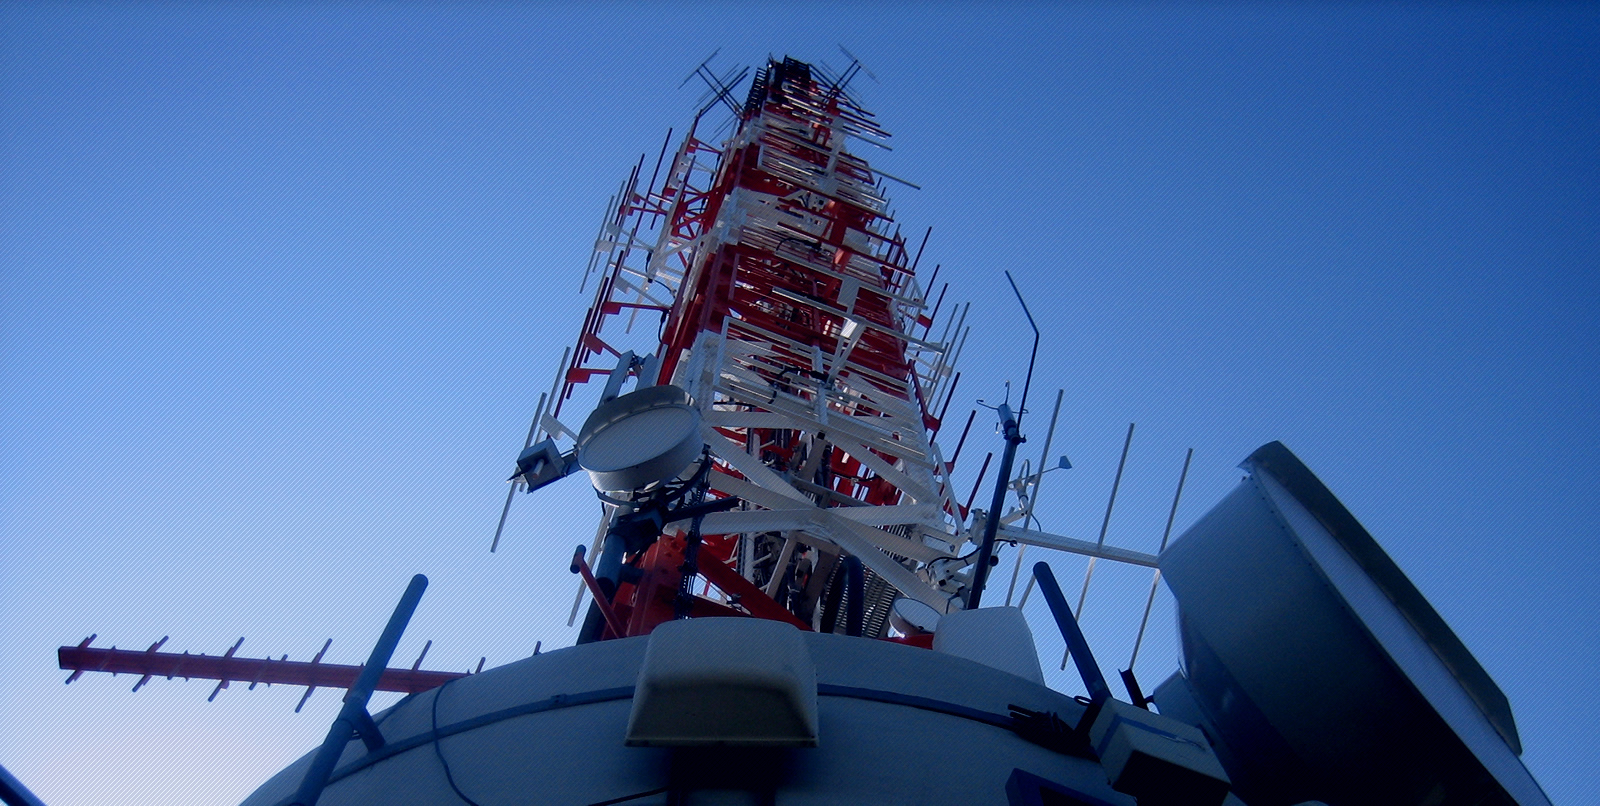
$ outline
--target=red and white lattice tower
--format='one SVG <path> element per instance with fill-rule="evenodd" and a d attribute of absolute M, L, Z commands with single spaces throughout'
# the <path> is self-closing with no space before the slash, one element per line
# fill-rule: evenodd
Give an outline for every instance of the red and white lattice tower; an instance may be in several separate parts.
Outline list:
<path fill-rule="evenodd" d="M 951 316 L 937 342 L 929 338 L 934 316 L 907 245 L 891 217 L 881 175 L 846 147 L 852 142 L 879 145 L 888 137 L 840 86 L 808 64 L 785 58 L 758 70 L 743 106 L 733 102 L 727 81 L 712 80 L 714 96 L 661 174 L 662 158 L 646 180 L 643 157 L 613 202 L 596 247 L 599 285 L 576 347 L 564 361 L 539 429 L 555 438 L 577 439 L 574 392 L 592 380 L 608 380 L 607 398 L 629 377 L 641 388 L 670 383 L 687 391 L 702 415 L 704 441 L 715 458 L 708 494 L 741 499 L 741 509 L 704 516 L 699 572 L 740 609 L 762 615 L 747 585 L 727 578 L 730 569 L 769 597 L 778 596 L 797 545 L 818 548 L 813 584 L 799 596 L 801 613 L 810 612 L 839 556 L 855 556 L 866 566 L 866 634 L 883 634 L 888 605 L 898 592 L 943 612 L 960 606 L 956 598 L 964 579 L 956 557 L 967 507 L 952 498 L 948 464 L 932 440 L 955 384 L 950 338 L 962 328 Z M 668 594 L 687 524 L 679 524 L 648 555 L 629 559 L 647 573 L 637 586 L 623 584 L 613 600 L 634 635 L 669 617 Z M 700 139 L 698 125 L 719 103 L 736 111 L 736 131 L 719 147 Z"/>

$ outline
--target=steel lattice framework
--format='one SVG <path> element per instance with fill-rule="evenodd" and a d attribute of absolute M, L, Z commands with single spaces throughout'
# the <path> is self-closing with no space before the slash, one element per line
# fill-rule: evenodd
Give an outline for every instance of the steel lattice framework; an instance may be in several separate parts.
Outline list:
<path fill-rule="evenodd" d="M 952 497 L 948 465 L 932 440 L 954 387 L 952 336 L 962 329 L 953 316 L 938 341 L 928 337 L 935 318 L 905 238 L 893 222 L 882 177 L 846 143 L 882 145 L 888 136 L 841 86 L 803 62 L 771 60 L 755 77 L 744 105 L 737 105 L 737 127 L 726 143 L 714 148 L 697 135 L 706 107 L 661 177 L 660 164 L 645 183 L 642 158 L 613 201 L 598 241 L 600 283 L 577 342 L 556 381 L 554 403 L 539 424 L 551 436 L 577 436 L 559 416 L 578 386 L 598 377 L 616 378 L 619 366 L 642 386 L 670 382 L 688 391 L 704 416 L 706 442 L 717 459 L 709 492 L 742 499 L 744 508 L 705 516 L 701 528 L 712 556 L 774 594 L 797 542 L 860 558 L 877 579 L 944 612 L 951 607 L 964 507 Z M 728 88 L 713 84 L 718 101 L 729 101 Z"/>

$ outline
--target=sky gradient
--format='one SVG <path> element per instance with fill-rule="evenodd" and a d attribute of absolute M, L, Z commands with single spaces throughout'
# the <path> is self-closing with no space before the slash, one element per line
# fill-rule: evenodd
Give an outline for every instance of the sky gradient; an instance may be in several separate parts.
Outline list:
<path fill-rule="evenodd" d="M 300 689 L 228 690 L 208 705 L 209 683 L 88 676 L 64 689 L 53 652 L 97 632 L 96 645 L 220 654 L 244 635 L 243 655 L 307 659 L 331 636 L 328 662 L 361 663 L 411 573 L 434 580 L 394 661 L 407 666 L 432 638 L 425 667 L 462 670 L 572 643 L 570 548 L 591 541 L 599 506 L 577 478 L 517 500 L 499 553 L 487 552 L 514 456 L 590 299 L 577 291 L 606 200 L 636 160 L 690 120 L 702 87 L 679 83 L 714 50 L 717 72 L 782 54 L 842 67 L 841 42 L 870 69 L 852 88 L 896 139 L 869 161 L 922 187 L 895 189 L 893 208 L 909 233 L 934 228 L 924 261 L 973 312 L 953 419 L 1022 380 L 1030 337 L 1001 272 L 1014 274 L 1044 333 L 1021 456 L 1037 465 L 1050 400 L 1065 390 L 1055 449 L 1075 466 L 1047 477 L 1040 515 L 1044 529 L 1091 540 L 1098 534 L 1127 423 L 1138 423 L 1108 542 L 1154 552 L 1187 447 L 1196 451 L 1176 523 L 1179 532 L 1238 483 L 1237 463 L 1262 443 L 1281 439 L 1317 473 L 1414 581 L 1510 698 L 1530 769 L 1559 806 L 1590 802 L 1600 629 L 1594 514 L 1600 482 L 1600 8 L 1582 4 L 1330 5 L 808 5 L 792 11 L 727 5 L 52 3 L 0 4 L 0 725 L 0 761 L 51 806 L 102 803 L 232 804 L 323 737 L 339 694 L 321 690 L 295 715 Z M 1109 675 L 1128 663 L 1149 572 L 1100 564 L 1083 625 Z M 1137 668 L 1148 690 L 1176 668 L 1171 596 L 1162 591 Z M 956 476 L 963 491 L 998 440 L 981 414 Z M 1039 631 L 1052 684 L 1073 691 L 1072 675 L 1052 672 L 1061 641 Z M 1084 561 L 1038 552 L 1074 590 Z M 990 591 L 1005 589 L 1013 555 L 1006 551 Z"/>

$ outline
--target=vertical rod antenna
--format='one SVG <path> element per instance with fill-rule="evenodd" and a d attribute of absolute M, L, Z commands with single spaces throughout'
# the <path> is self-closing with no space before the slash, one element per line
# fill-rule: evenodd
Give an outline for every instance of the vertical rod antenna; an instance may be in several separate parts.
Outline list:
<path fill-rule="evenodd" d="M 516 483 L 512 482 L 500 517 L 490 551 L 494 553 L 498 546 L 517 487 Z M 526 438 L 523 451 L 530 447 L 537 432 L 547 401 L 547 395 L 542 393 Z"/>
<path fill-rule="evenodd" d="M 1168 519 L 1157 556 L 1165 550 L 1168 542 L 1192 457 L 1193 449 L 1189 448 L 1187 452 Z M 1158 567 L 1153 575 L 1147 603 L 1137 635 L 1136 640 L 1128 666 L 1129 672 L 1133 670 L 1153 605 L 1161 575 Z"/>
<path fill-rule="evenodd" d="M 1110 520 L 1130 446 L 1135 424 L 1130 423 L 1109 498 L 1107 508 L 1097 542 L 1097 548 L 1103 548 Z M 1089 587 L 1098 557 L 1091 557 L 1087 567 L 1079 602 L 1074 616 L 1080 620 Z M 1067 659 L 1065 654 L 1059 667 L 1064 670 Z"/>

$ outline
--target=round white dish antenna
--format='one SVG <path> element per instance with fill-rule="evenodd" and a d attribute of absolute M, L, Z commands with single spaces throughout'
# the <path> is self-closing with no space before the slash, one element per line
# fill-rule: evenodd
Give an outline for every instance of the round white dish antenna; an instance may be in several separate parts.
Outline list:
<path fill-rule="evenodd" d="M 675 477 L 702 454 L 704 443 L 700 432 L 701 418 L 687 392 L 677 386 L 662 385 L 641 389 L 603 403 L 585 420 L 577 441 L 577 464 L 590 474 L 595 489 L 603 491 L 633 491 Z"/>
<path fill-rule="evenodd" d="M 892 626 L 902 634 L 908 636 L 924 635 L 933 633 L 941 617 L 940 613 L 934 608 L 923 602 L 901 596 L 893 602 L 889 618 Z"/>

